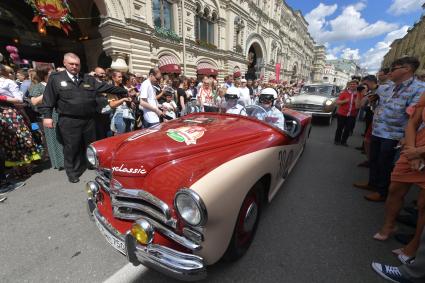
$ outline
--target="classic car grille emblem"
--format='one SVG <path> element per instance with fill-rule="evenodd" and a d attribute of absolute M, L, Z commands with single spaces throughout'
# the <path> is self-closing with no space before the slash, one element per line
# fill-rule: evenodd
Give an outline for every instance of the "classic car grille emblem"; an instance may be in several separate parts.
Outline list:
<path fill-rule="evenodd" d="M 143 166 L 140 166 L 140 168 L 130 168 L 124 167 L 124 164 L 123 164 L 119 167 L 112 167 L 112 171 L 114 172 L 118 172 L 130 174 L 135 174 L 146 175 L 147 173 Z"/>
<path fill-rule="evenodd" d="M 197 140 L 203 136 L 206 130 L 204 127 L 194 126 L 184 126 L 186 127 L 181 127 L 174 129 L 170 129 L 167 131 L 167 135 L 172 139 L 176 141 L 181 143 L 185 142 L 186 144 L 187 145 L 196 144 Z"/>

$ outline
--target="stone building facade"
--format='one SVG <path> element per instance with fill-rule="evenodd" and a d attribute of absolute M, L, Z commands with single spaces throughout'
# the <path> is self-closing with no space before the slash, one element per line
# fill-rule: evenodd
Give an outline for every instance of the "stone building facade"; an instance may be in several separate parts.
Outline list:
<path fill-rule="evenodd" d="M 40 34 L 32 21 L 33 11 L 24 1 L 2 0 L 0 4 L 0 12 L 4 15 L 8 15 L 8 26 L 0 27 L 0 38 L 5 46 L 16 42 L 23 55 L 34 61 L 53 62 L 59 65 L 64 52 L 73 51 L 82 57 L 85 71 L 92 69 L 97 65 L 135 72 L 147 73 L 150 68 L 159 65 L 164 72 L 173 73 L 183 73 L 191 78 L 200 75 L 214 75 L 221 79 L 227 74 L 239 74 L 254 78 L 276 79 L 276 69 L 280 80 L 290 81 L 295 80 L 312 81 L 324 66 L 324 47 L 318 48 L 307 30 L 308 24 L 300 12 L 292 9 L 282 0 L 102 0 L 68 1 L 71 12 L 75 19 L 71 33 L 66 36 L 62 31 L 49 27 L 46 34 Z M 0 45 L 0 52 L 4 52 L 4 46 Z"/>
<path fill-rule="evenodd" d="M 312 80 L 315 60 L 315 43 L 307 30 L 308 24 L 300 12 L 292 9 L 283 0 L 185 0 L 183 9 L 182 0 L 131 0 L 127 1 L 109 0 L 94 0 L 104 18 L 99 29 L 102 36 L 103 50 L 113 59 L 112 66 L 137 72 L 147 72 L 149 68 L 159 64 L 164 70 L 177 72 L 181 70 L 189 77 L 194 77 L 198 74 L 208 74 L 217 75 L 221 78 L 228 74 L 238 73 L 250 75 L 257 78 L 275 79 L 276 63 L 281 65 L 279 76 L 281 80 Z M 181 37 L 185 37 L 185 57 L 183 53 L 183 41 Z"/>
<path fill-rule="evenodd" d="M 324 80 L 325 71 L 326 67 L 326 47 L 322 45 L 316 45 L 315 48 L 315 54 L 314 58 L 313 67 L 312 82 L 317 83 L 323 82 Z"/>
<path fill-rule="evenodd" d="M 425 37 L 425 15 L 422 15 L 421 19 L 417 22 L 409 29 L 407 33 L 403 38 L 394 40 L 391 45 L 389 52 L 385 55 L 382 63 L 382 67 L 389 67 L 393 61 L 401 57 L 406 56 L 415 56 L 420 60 L 421 64 L 418 70 L 425 71 L 425 43 L 424 45 Z"/>

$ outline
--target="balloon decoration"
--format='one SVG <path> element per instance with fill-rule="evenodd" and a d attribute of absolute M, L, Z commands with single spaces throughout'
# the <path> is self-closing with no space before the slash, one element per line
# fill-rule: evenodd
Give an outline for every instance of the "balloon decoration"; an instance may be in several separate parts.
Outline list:
<path fill-rule="evenodd" d="M 21 63 L 20 55 L 18 54 L 19 52 L 18 48 L 14 46 L 10 45 L 9 45 L 5 47 L 7 51 L 9 54 L 10 59 L 12 59 L 13 63 L 17 64 Z M 2 57 L 1 59 L 3 59 Z"/>
<path fill-rule="evenodd" d="M 8 45 L 7 47 L 6 45 L 6 50 L 10 53 L 16 53 L 20 52 L 18 50 L 15 46 Z"/>
<path fill-rule="evenodd" d="M 46 29 L 46 26 L 53 26 L 63 30 L 67 35 L 72 29 L 70 25 L 71 21 L 74 20 L 70 13 L 70 9 L 67 0 L 24 0 L 34 9 L 34 17 L 32 21 L 38 25 L 38 29 L 40 33 L 45 33 Z"/>
<path fill-rule="evenodd" d="M 22 59 L 21 62 L 21 64 L 29 65 L 29 61 L 26 59 Z"/>
<path fill-rule="evenodd" d="M 11 52 L 10 57 L 13 61 L 13 62 L 18 63 L 16 62 L 20 61 L 20 57 L 18 53 L 12 53 Z"/>

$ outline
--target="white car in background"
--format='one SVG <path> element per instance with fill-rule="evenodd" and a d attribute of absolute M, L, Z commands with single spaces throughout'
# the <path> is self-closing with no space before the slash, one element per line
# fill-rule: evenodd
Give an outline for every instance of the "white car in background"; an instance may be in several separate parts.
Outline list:
<path fill-rule="evenodd" d="M 286 99 L 285 103 L 285 107 L 298 111 L 312 115 L 314 117 L 322 117 L 327 119 L 329 125 L 331 125 L 334 114 L 335 115 L 337 107 L 336 103 L 336 99 L 337 99 L 341 90 L 338 86 L 330 84 L 309 84 L 303 86 L 300 91 L 300 94 Z"/>

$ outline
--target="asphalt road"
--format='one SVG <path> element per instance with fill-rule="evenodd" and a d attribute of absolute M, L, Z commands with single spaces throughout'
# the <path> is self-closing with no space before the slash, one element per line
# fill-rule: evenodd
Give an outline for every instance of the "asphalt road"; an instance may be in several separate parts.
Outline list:
<path fill-rule="evenodd" d="M 391 255 L 391 250 L 401 246 L 393 240 L 383 243 L 374 241 L 371 237 L 382 223 L 384 213 L 383 204 L 370 203 L 362 199 L 365 192 L 352 188 L 352 182 L 367 178 L 367 170 L 355 167 L 364 157 L 353 148 L 361 143 L 359 132 L 364 125 L 359 124 L 355 134 L 349 141 L 349 148 L 333 145 L 332 141 L 335 125 L 329 127 L 319 123 L 315 123 L 304 154 L 276 197 L 263 212 L 255 240 L 247 254 L 235 264 L 220 263 L 209 268 L 207 282 L 383 282 L 370 268 L 370 261 L 377 260 L 398 265 L 396 258 Z M 110 247 L 87 216 L 84 185 L 92 176 L 94 172 L 86 172 L 79 184 L 68 184 L 64 173 L 49 169 L 32 176 L 24 187 L 9 194 L 7 200 L 0 204 L 0 282 L 103 282 L 127 264 L 126 259 Z M 131 275 L 126 270 L 116 282 L 171 282 L 172 280 L 152 270 L 138 269 Z"/>

